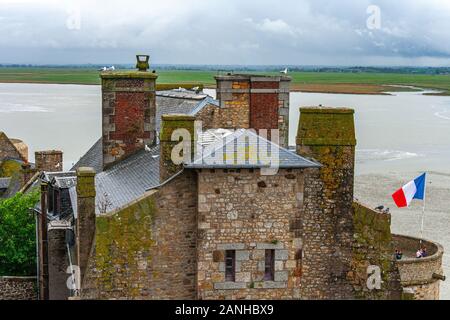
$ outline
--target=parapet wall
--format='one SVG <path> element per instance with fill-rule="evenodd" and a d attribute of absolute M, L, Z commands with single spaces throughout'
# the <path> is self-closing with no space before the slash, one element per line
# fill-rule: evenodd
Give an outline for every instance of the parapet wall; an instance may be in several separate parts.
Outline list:
<path fill-rule="evenodd" d="M 37 277 L 4 277 L 0 277 L 0 300 L 37 300 L 37 296 L 36 285 Z"/>
<path fill-rule="evenodd" d="M 439 281 L 442 280 L 443 273 L 442 266 L 443 247 L 439 244 L 428 241 L 423 241 L 422 245 L 426 247 L 429 255 L 428 257 L 418 259 L 414 257 L 415 251 L 419 249 L 420 245 L 420 240 L 416 238 L 406 236 L 394 235 L 393 240 L 394 246 L 404 252 L 404 258 L 396 262 L 400 273 L 401 283 L 404 288 L 408 288 L 413 295 L 413 298 L 417 300 L 438 300 L 440 293 L 440 285 Z"/>
<path fill-rule="evenodd" d="M 402 290 L 400 283 L 400 275 L 393 259 L 393 251 L 392 236 L 390 228 L 391 224 L 391 216 L 371 209 L 359 203 L 353 202 L 354 239 L 352 265 L 352 271 L 349 278 L 355 288 L 356 298 L 365 299 L 400 299 Z M 382 280 L 381 290 L 369 290 L 367 286 L 367 271 L 369 266 L 376 266 L 380 268 Z"/>

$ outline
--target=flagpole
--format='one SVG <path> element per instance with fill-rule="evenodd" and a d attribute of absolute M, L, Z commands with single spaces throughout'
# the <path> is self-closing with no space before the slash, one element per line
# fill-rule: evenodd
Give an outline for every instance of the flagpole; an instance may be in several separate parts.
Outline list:
<path fill-rule="evenodd" d="M 420 239 L 420 243 L 422 246 L 423 241 L 424 223 L 425 212 L 426 204 L 426 198 L 427 182 L 425 177 L 424 185 L 425 183 L 424 190 L 424 197 L 423 202 L 422 215 L 421 222 Z"/>

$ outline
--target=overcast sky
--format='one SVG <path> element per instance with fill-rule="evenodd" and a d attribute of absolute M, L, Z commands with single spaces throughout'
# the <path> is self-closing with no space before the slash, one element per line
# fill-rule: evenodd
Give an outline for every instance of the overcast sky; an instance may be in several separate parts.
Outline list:
<path fill-rule="evenodd" d="M 68 1 L 64 0 L 0 0 L 0 63 L 66 64 L 71 63 L 133 63 L 135 53 L 149 53 L 153 63 L 200 64 L 355 65 L 413 65 L 450 66 L 450 0 L 444 0 L 197 0 L 155 0 L 149 1 L 127 0 Z M 371 5 L 380 7 L 380 21 L 376 12 Z"/>

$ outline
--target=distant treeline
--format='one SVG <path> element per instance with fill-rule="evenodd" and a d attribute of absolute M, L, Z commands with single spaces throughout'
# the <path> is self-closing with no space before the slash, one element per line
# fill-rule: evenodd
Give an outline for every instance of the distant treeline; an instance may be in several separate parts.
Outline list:
<path fill-rule="evenodd" d="M 150 68 L 160 70 L 178 70 L 201 71 L 223 71 L 246 72 L 277 72 L 288 68 L 290 72 L 321 72 L 344 73 L 391 73 L 414 74 L 443 75 L 450 74 L 450 67 L 385 67 L 363 66 L 342 67 L 334 66 L 321 66 L 273 65 L 200 65 L 178 64 L 154 64 Z M 22 64 L 0 64 L 0 68 L 52 68 L 59 69 L 63 68 L 74 69 L 98 69 L 107 66 L 113 65 L 118 69 L 131 69 L 135 68 L 134 64 L 109 64 L 105 65 L 95 64 L 80 64 L 58 65 L 44 65 Z"/>

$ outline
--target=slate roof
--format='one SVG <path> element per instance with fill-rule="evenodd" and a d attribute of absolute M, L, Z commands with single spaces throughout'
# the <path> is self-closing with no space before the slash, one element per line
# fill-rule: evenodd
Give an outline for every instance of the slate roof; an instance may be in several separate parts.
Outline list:
<path fill-rule="evenodd" d="M 99 138 L 95 143 L 80 159 L 72 168 L 71 171 L 75 171 L 80 167 L 90 167 L 94 168 L 97 173 L 102 171 L 103 167 L 103 157 L 102 142 L 102 138 Z"/>
<path fill-rule="evenodd" d="M 52 184 L 61 189 L 68 189 L 74 186 L 76 186 L 76 176 L 72 176 L 70 177 L 54 177 L 52 181 Z"/>
<path fill-rule="evenodd" d="M 222 169 L 245 168 L 267 168 L 273 166 L 280 168 L 305 168 L 320 167 L 320 164 L 300 156 L 258 135 L 252 130 L 240 129 L 230 134 L 223 134 L 223 138 L 219 138 L 209 143 L 204 144 L 202 156 L 192 162 L 184 164 L 186 168 L 195 169 Z M 238 154 L 243 154 L 242 159 L 238 159 Z M 218 155 L 222 152 L 222 156 Z"/>
<path fill-rule="evenodd" d="M 108 212 L 121 207 L 143 195 L 147 189 L 151 188 L 160 184 L 159 160 L 159 146 L 155 146 L 148 151 L 142 150 L 127 158 L 104 171 L 96 175 L 97 207 L 97 212 L 104 203 L 111 203 L 107 208 Z"/>
<path fill-rule="evenodd" d="M 220 107 L 218 101 L 205 94 L 196 94 L 195 92 L 187 90 L 172 90 L 168 91 L 158 91 L 156 98 L 157 111 L 156 114 L 156 129 L 159 133 L 161 124 L 161 116 L 164 114 L 180 114 L 195 115 L 207 105 L 210 104 Z"/>
<path fill-rule="evenodd" d="M 0 189 L 8 189 L 11 181 L 11 178 L 9 177 L 5 178 L 0 178 Z"/>

